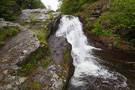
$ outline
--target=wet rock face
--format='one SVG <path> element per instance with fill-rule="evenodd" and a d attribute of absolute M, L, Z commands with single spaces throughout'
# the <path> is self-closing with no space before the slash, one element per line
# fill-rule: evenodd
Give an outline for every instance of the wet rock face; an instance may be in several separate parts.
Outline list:
<path fill-rule="evenodd" d="M 66 38 L 56 37 L 54 32 L 53 35 L 52 35 L 48 38 L 48 42 L 51 48 L 51 54 L 53 58 L 53 61 L 56 62 L 60 63 L 66 50 L 66 49 L 70 47 L 70 45 L 66 40 Z"/>
<path fill-rule="evenodd" d="M 66 90 L 68 86 L 70 78 L 73 76 L 74 71 L 75 67 L 73 65 L 73 60 L 71 56 L 71 45 L 67 42 L 66 38 L 62 37 L 56 37 L 55 32 L 47 39 L 49 40 L 47 40 L 49 44 L 52 57 L 54 62 L 58 63 L 62 69 L 62 70 L 59 71 L 63 72 L 63 68 L 65 72 L 66 70 L 66 75 L 62 76 L 64 77 L 58 77 L 61 79 L 57 81 L 59 82 L 58 85 L 56 84 L 58 83 L 55 83 L 57 87 L 58 86 L 61 86 L 60 89 L 55 89 L 58 90 Z M 58 70 L 60 69 L 55 69 Z M 62 83 L 61 81 L 62 79 Z M 49 90 L 48 88 L 47 90 Z"/>

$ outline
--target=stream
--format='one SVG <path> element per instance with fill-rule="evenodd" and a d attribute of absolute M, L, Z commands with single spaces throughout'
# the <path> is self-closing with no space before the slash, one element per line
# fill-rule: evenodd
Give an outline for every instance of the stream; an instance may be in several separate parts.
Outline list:
<path fill-rule="evenodd" d="M 68 90 L 135 90 L 135 68 L 131 65 L 123 63 L 122 60 L 127 60 L 128 58 L 129 57 L 131 62 L 135 59 L 134 56 L 135 58 L 134 54 L 129 54 L 129 55 L 128 57 L 127 53 L 117 52 L 106 51 L 99 49 L 101 48 L 96 48 L 90 45 L 87 41 L 87 39 L 83 32 L 82 28 L 82 24 L 77 17 L 65 15 L 65 16 L 62 17 L 60 22 L 59 27 L 56 33 L 56 37 L 62 37 L 66 38 L 69 43 L 71 44 L 72 48 L 71 55 L 73 59 L 73 64 L 75 67 L 75 69 L 74 74 L 70 80 L 68 87 Z"/>

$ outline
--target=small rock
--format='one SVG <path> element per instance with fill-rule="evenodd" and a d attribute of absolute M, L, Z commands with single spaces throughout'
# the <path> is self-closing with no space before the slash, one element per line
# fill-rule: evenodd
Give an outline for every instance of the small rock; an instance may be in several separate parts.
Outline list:
<path fill-rule="evenodd" d="M 8 75 L 8 70 L 6 70 L 4 71 L 3 72 L 4 75 Z"/>
<path fill-rule="evenodd" d="M 19 81 L 20 84 L 24 82 L 26 79 L 27 78 L 20 78 Z"/>
<path fill-rule="evenodd" d="M 9 64 L 2 64 L 1 66 L 0 64 L 0 69 L 8 69 L 9 68 Z"/>
<path fill-rule="evenodd" d="M 0 21 L 6 21 L 2 18 L 0 18 Z"/>
<path fill-rule="evenodd" d="M 96 10 L 96 13 L 99 14 L 102 12 L 100 10 Z"/>
<path fill-rule="evenodd" d="M 12 86 L 10 84 L 6 86 L 6 89 L 9 90 L 7 89 L 12 89 Z"/>
<path fill-rule="evenodd" d="M 90 17 L 90 21 L 91 19 L 92 21 L 96 19 L 96 17 Z"/>
<path fill-rule="evenodd" d="M 28 53 L 27 52 L 27 50 L 25 50 L 21 53 L 24 54 Z"/>

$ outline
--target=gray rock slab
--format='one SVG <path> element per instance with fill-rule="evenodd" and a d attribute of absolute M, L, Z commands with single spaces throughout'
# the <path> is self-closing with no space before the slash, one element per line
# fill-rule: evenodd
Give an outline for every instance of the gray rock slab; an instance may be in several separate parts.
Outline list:
<path fill-rule="evenodd" d="M 31 21 L 30 20 L 30 16 L 32 16 L 36 21 L 40 22 L 44 21 L 49 18 L 50 18 L 49 12 L 50 13 L 52 14 L 54 18 L 59 17 L 61 14 L 61 12 L 54 12 L 53 10 L 45 9 L 24 9 L 26 10 L 22 10 L 22 14 L 17 17 L 17 19 L 25 22 L 26 23 L 30 23 Z"/>
<path fill-rule="evenodd" d="M 0 70 L 2 71 L 4 71 L 0 73 L 0 79 L 3 82 L 1 88 L 0 86 L 0 90 L 25 90 L 25 89 L 27 85 L 27 78 L 25 77 L 12 76 L 9 74 L 16 72 L 14 73 L 18 73 L 19 69 L 19 66 L 21 66 L 25 64 L 29 59 L 28 59 L 34 52 L 40 48 L 40 42 L 37 38 L 34 32 L 30 30 L 27 30 L 27 28 L 23 27 L 16 23 L 13 23 L 5 21 L 0 21 L 0 29 L 4 28 L 5 27 L 14 27 L 20 29 L 20 33 L 17 35 L 10 38 L 5 41 L 6 43 L 6 45 L 0 48 Z M 4 74 L 4 79 L 3 77 Z"/>
<path fill-rule="evenodd" d="M 26 28 L 21 26 L 17 23 L 14 23 L 6 21 L 0 21 L 0 30 L 2 30 L 2 28 L 7 27 L 13 27 L 19 29 L 21 31 L 26 31 L 28 29 Z"/>

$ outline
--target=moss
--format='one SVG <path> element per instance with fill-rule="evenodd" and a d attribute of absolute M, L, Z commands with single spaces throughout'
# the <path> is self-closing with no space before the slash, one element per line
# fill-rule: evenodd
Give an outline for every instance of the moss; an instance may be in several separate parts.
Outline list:
<path fill-rule="evenodd" d="M 41 90 L 42 89 L 42 85 L 40 83 L 35 81 L 36 82 L 32 82 L 27 85 L 26 90 Z"/>
<path fill-rule="evenodd" d="M 49 46 L 46 40 L 49 34 L 50 34 L 50 30 L 46 29 L 43 29 L 37 28 L 33 30 L 37 33 L 36 35 L 38 39 L 39 39 L 41 44 L 43 44 L 47 47 L 49 48 Z"/>
<path fill-rule="evenodd" d="M 40 41 L 40 43 L 45 44 L 43 45 L 48 45 L 47 41 L 46 41 L 44 33 L 39 33 L 36 35 Z"/>
<path fill-rule="evenodd" d="M 24 22 L 22 21 L 17 21 L 18 24 L 22 26 L 24 26 Z"/>
<path fill-rule="evenodd" d="M 17 35 L 19 32 L 19 30 L 15 28 L 9 28 L 11 27 L 7 28 L 3 28 L 0 33 L 0 47 L 4 46 L 5 45 L 7 44 L 4 42 L 4 38 L 5 39 L 9 37 Z"/>
<path fill-rule="evenodd" d="M 3 41 L 0 41 L 0 47 L 4 46 L 5 45 L 7 44 Z"/>
<path fill-rule="evenodd" d="M 16 57 L 16 54 L 14 53 L 10 53 L 9 57 L 12 58 Z"/>
<path fill-rule="evenodd" d="M 40 49 L 35 53 L 37 54 L 32 55 L 29 61 L 29 62 L 24 65 L 20 67 L 19 67 L 21 71 L 20 72 L 20 76 L 26 76 L 30 73 L 29 72 L 33 70 L 39 59 L 43 57 L 43 55 L 44 55 L 42 50 Z"/>
<path fill-rule="evenodd" d="M 66 48 L 66 52 L 64 56 L 63 57 L 64 60 L 69 60 L 70 54 L 71 54 L 69 50 L 67 49 Z"/>
<path fill-rule="evenodd" d="M 54 17 L 52 13 L 49 13 L 49 18 L 44 21 L 44 23 L 46 26 L 48 22 L 53 20 L 53 16 Z"/>
<path fill-rule="evenodd" d="M 23 77 L 20 81 L 22 83 L 25 81 Z"/>
<path fill-rule="evenodd" d="M 41 87 L 40 83 L 36 82 L 34 82 L 34 87 L 35 89 L 39 89 Z"/>
<path fill-rule="evenodd" d="M 35 25 L 37 21 L 36 20 L 34 16 L 32 15 L 30 15 L 29 18 L 31 22 L 32 25 Z"/>
<path fill-rule="evenodd" d="M 109 48 L 110 47 L 114 46 L 112 44 L 108 44 Z"/>
<path fill-rule="evenodd" d="M 65 76 L 67 76 L 68 75 L 69 65 L 71 58 L 71 53 L 69 49 L 67 49 L 66 48 L 65 53 L 61 62 L 60 63 L 61 66 L 63 70 L 61 71 L 59 75 L 60 77 Z"/>
<path fill-rule="evenodd" d="M 48 57 L 43 63 L 41 66 L 46 69 L 48 67 L 49 63 L 53 62 L 52 61 L 52 57 Z"/>

